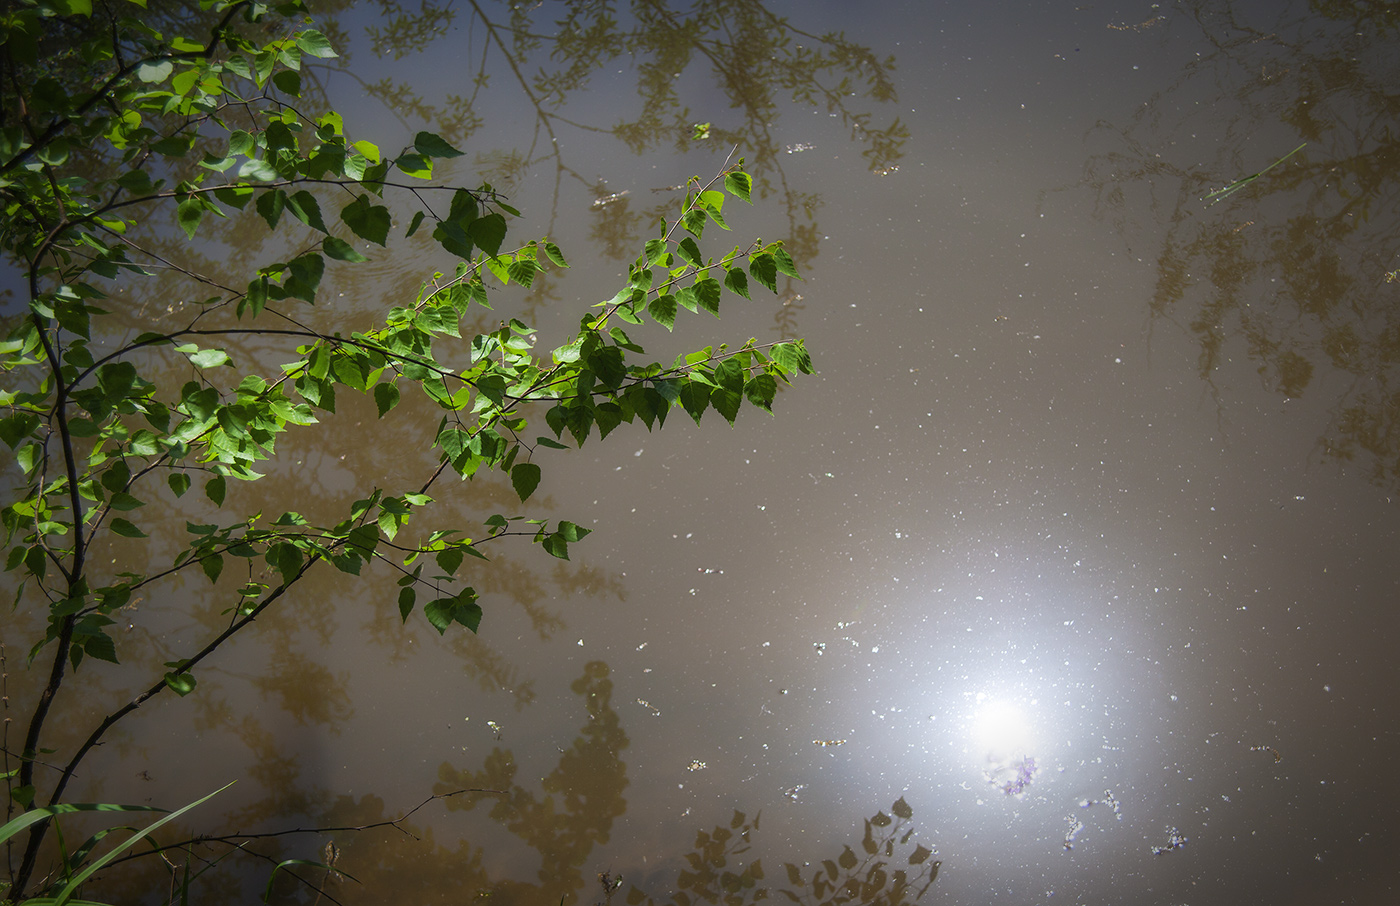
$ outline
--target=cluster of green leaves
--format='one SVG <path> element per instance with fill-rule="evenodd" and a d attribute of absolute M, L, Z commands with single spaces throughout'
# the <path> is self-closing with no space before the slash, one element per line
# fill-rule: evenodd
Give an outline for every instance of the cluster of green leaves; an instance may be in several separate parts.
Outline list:
<path fill-rule="evenodd" d="M 732 424 L 744 401 L 770 412 L 779 385 L 813 368 L 801 341 L 704 348 L 664 364 L 650 361 L 622 327 L 649 319 L 672 330 L 680 308 L 717 314 L 724 293 L 749 298 L 752 282 L 775 292 L 777 276 L 797 274 L 781 243 L 761 241 L 707 258 L 698 243 L 711 223 L 727 230 L 722 207 L 728 195 L 748 201 L 752 183 L 740 160 L 706 183 L 694 180 L 681 209 L 638 256 L 621 291 L 583 316 L 578 333 L 550 353 L 536 354 L 536 331 L 514 318 L 493 331 L 462 336 L 470 306 L 489 306 L 487 284 L 529 286 L 539 272 L 568 263 L 548 239 L 506 248 L 507 216 L 519 214 L 492 190 L 434 185 L 434 163 L 462 153 L 434 133 L 422 132 L 397 156 L 346 136 L 338 113 L 309 116 L 298 107 L 303 63 L 335 55 L 324 35 L 305 26 L 265 41 L 273 15 L 304 20 L 302 4 L 202 0 L 210 20 L 204 41 L 165 35 L 142 22 L 142 0 L 128 0 L 135 14 L 96 21 L 89 0 L 25 0 L 0 15 L 0 46 L 10 63 L 5 77 L 30 88 L 7 99 L 0 134 L 0 244 L 25 269 L 29 304 L 0 342 L 0 438 L 12 451 L 22 477 L 1 511 L 6 569 L 17 576 L 16 603 L 45 606 L 49 625 L 29 655 L 56 646 L 47 696 L 31 719 L 18 774 L 7 779 L 26 805 L 34 799 L 33 765 L 48 707 L 68 664 L 119 659 L 111 615 L 149 585 L 195 568 L 217 583 L 229 558 L 250 561 L 249 580 L 229 596 L 230 627 L 170 668 L 136 704 L 167 688 L 183 696 L 195 688 L 195 667 L 320 562 L 354 576 L 375 560 L 400 572 L 399 609 L 407 621 L 425 590 L 424 617 L 441 633 L 455 623 L 476 631 L 483 614 L 462 567 L 487 541 L 523 535 L 559 559 L 589 531 L 575 524 L 494 513 L 476 529 L 436 527 L 416 538 L 403 529 L 427 506 L 434 481 L 449 468 L 465 480 L 492 469 L 506 475 L 523 504 L 542 481 L 537 455 L 638 420 L 658 428 L 676 405 L 697 421 L 711 407 Z M 443 413 L 434 436 L 440 467 L 415 490 L 370 489 L 336 522 L 318 525 L 295 511 L 186 524 L 186 542 L 173 560 L 109 574 L 94 567 L 93 544 L 146 538 L 142 509 L 158 499 L 183 498 L 198 481 L 205 499 L 197 508 L 225 508 L 231 481 L 255 480 L 285 431 L 316 424 L 344 389 L 371 396 L 382 419 L 414 385 Z M 145 277 L 151 264 L 197 276 L 145 244 L 170 212 L 188 241 L 213 220 L 263 226 L 296 254 L 258 266 L 248 283 L 224 286 L 201 273 L 198 285 L 216 288 L 182 327 L 128 334 L 101 329 L 114 304 L 113 283 Z M 451 278 L 438 273 L 370 329 L 326 335 L 291 314 L 297 305 L 314 305 L 327 268 L 362 263 L 370 246 L 386 247 L 395 223 L 384 195 L 391 190 L 411 195 L 421 205 L 403 232 L 410 237 L 430 222 L 432 238 L 459 261 Z M 248 337 L 287 344 L 288 360 L 268 375 L 241 364 L 221 344 Z M 75 766 L 124 710 L 109 716 L 68 761 L 48 801 L 57 803 Z M 554 437 L 525 434 L 536 403 Z M 73 65 L 40 66 L 59 42 Z M 177 386 L 162 378 L 174 363 L 193 376 Z M 20 888 L 37 844 L 32 836 Z M 254 558 L 268 567 L 254 578 Z"/>

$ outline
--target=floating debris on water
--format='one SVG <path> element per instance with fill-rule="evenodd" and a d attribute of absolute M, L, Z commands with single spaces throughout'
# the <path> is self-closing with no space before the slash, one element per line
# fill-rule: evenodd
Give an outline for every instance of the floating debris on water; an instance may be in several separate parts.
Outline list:
<path fill-rule="evenodd" d="M 647 701 L 637 697 L 636 702 L 649 710 L 653 716 L 660 716 L 662 712 Z"/>
<path fill-rule="evenodd" d="M 785 151 L 790 154 L 799 153 L 809 150 L 814 150 L 815 146 L 811 144 L 799 142 L 800 143 L 791 144 L 786 146 Z"/>
<path fill-rule="evenodd" d="M 1267 751 L 1273 755 L 1275 763 L 1281 762 L 1282 758 L 1281 754 L 1274 747 L 1265 745 L 1253 745 L 1249 747 L 1251 752 L 1260 751 Z"/>
<path fill-rule="evenodd" d="M 813 646 L 817 653 L 819 655 L 823 654 L 826 648 L 826 644 L 822 642 L 818 642 L 813 644 Z"/>
<path fill-rule="evenodd" d="M 687 770 L 692 772 L 706 769 L 707 765 L 704 761 L 696 760 L 692 760 L 685 770 Z"/>
<path fill-rule="evenodd" d="M 825 747 L 840 746 L 846 744 L 847 740 L 845 739 L 834 739 L 832 740 L 813 740 L 814 745 L 821 747 Z"/>
<path fill-rule="evenodd" d="M 1159 856 L 1173 850 L 1183 848 L 1189 840 L 1174 827 L 1167 827 L 1168 840 L 1166 845 L 1159 846 L 1155 845 L 1151 847 L 1152 854 Z"/>
<path fill-rule="evenodd" d="M 487 725 L 492 731 L 497 741 L 501 740 L 501 728 L 499 724 L 492 720 L 488 720 Z"/>
<path fill-rule="evenodd" d="M 1123 820 L 1121 804 L 1116 798 L 1111 790 L 1105 790 L 1103 799 L 1097 800 L 1086 798 L 1081 800 L 1079 804 L 1080 808 L 1087 808 L 1099 804 L 1109 805 L 1116 819 L 1120 821 Z"/>
<path fill-rule="evenodd" d="M 591 207 L 596 208 L 601 208 L 614 203 L 630 194 L 630 190 L 622 190 L 622 191 L 614 193 L 595 199 L 592 203 Z"/>
<path fill-rule="evenodd" d="M 1063 846 L 1066 851 L 1073 851 L 1075 838 L 1084 830 L 1085 826 L 1083 822 L 1073 817 L 1067 819 L 1069 823 L 1069 828 L 1065 834 Z"/>
<path fill-rule="evenodd" d="M 1034 757 L 1027 756 L 1013 762 L 1000 765 L 996 768 L 985 773 L 988 782 L 997 786 L 1006 796 L 1020 796 L 1031 783 L 1038 769 Z"/>
<path fill-rule="evenodd" d="M 806 788 L 807 784 L 798 784 L 784 790 L 783 795 L 790 800 L 795 802 L 799 800 L 800 793 Z"/>
<path fill-rule="evenodd" d="M 1120 803 L 1111 790 L 1105 790 L 1102 799 L 1082 798 L 1078 804 L 1081 809 L 1086 809 L 1100 804 L 1109 806 L 1118 822 L 1123 820 L 1122 808 Z M 1084 822 L 1073 816 L 1068 816 L 1069 829 L 1064 838 L 1064 849 L 1068 851 L 1073 850 L 1076 837 L 1086 828 Z"/>
<path fill-rule="evenodd" d="M 1111 30 L 1140 32 L 1166 21 L 1165 17 L 1160 15 L 1156 15 L 1134 25 L 1130 24 L 1119 24 L 1109 23 L 1105 26 Z"/>

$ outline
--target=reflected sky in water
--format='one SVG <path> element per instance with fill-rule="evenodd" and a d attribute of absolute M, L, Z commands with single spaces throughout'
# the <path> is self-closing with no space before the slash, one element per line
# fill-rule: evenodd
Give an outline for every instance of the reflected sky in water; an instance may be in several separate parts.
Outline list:
<path fill-rule="evenodd" d="M 1394 897 L 1397 641 L 1394 401 L 1396 166 L 1393 134 L 1396 22 L 1364 4 L 1332 21 L 1303 4 L 957 5 L 805 3 L 769 6 L 807 34 L 786 36 L 796 46 L 834 29 L 886 60 L 896 97 L 873 98 L 855 75 L 841 109 L 780 93 L 742 154 L 764 159 L 772 193 L 731 220 L 736 237 L 806 234 L 805 281 L 772 298 L 634 337 L 660 358 L 722 340 L 804 336 L 821 372 L 780 395 L 774 419 L 745 411 L 735 428 L 677 418 L 658 434 L 636 427 L 544 461 L 548 512 L 597 530 L 573 552 L 588 574 L 555 574 L 537 551 L 506 550 L 504 570 L 478 582 L 486 614 L 479 639 L 440 639 L 420 626 L 397 630 L 389 578 L 368 591 L 328 577 L 316 630 L 276 623 L 247 665 L 200 683 L 216 704 L 165 703 L 166 717 L 133 722 L 122 756 L 148 760 L 163 796 L 203 790 L 179 765 L 196 757 L 221 777 L 262 767 L 238 807 L 261 822 L 259 799 L 308 790 L 303 815 L 338 814 L 371 793 L 389 816 L 456 782 L 512 783 L 566 810 L 571 790 L 608 786 L 606 813 L 557 888 L 540 819 L 436 806 L 414 816 L 441 852 L 473 863 L 471 881 L 506 901 L 603 899 L 593 876 L 605 870 L 666 903 L 700 831 L 762 814 L 745 861 L 761 856 L 772 888 L 860 840 L 862 821 L 902 799 L 919 845 L 942 863 L 928 902 L 1379 903 Z M 608 129 L 643 109 L 631 60 L 611 59 L 543 123 L 509 70 L 559 69 L 548 40 L 515 56 L 493 47 L 460 180 L 484 174 L 509 188 L 522 237 L 549 230 L 576 265 L 544 298 L 513 301 L 548 338 L 612 290 L 637 237 L 650 233 L 641 212 L 676 200 L 662 188 L 718 168 L 727 148 L 657 139 L 636 153 Z M 348 104 L 383 75 L 413 86 L 433 105 L 466 91 L 489 31 L 471 7 L 420 53 L 373 62 L 363 9 L 338 18 L 358 77 L 327 75 L 331 98 Z M 394 437 L 368 468 L 334 459 L 364 443 L 372 415 L 361 426 L 336 418 L 329 450 L 298 451 L 328 482 L 317 494 L 421 473 Z M 661 116 L 737 130 L 743 117 L 702 60 L 683 61 Z M 441 263 L 409 244 L 344 304 L 373 310 L 385 293 Z M 607 677 L 609 737 L 566 763 L 600 718 L 587 697 Z M 1266 167 L 1303 140 L 1307 149 L 1216 206 L 1200 197 Z M 412 133 L 371 102 L 354 128 L 394 140 Z M 483 516 L 510 503 L 507 486 L 463 492 L 463 511 Z M 114 752 L 102 793 L 150 796 Z M 175 757 L 167 721 L 199 714 L 202 739 Z M 896 117 L 907 134 L 893 155 L 861 156 Z M 529 14 L 542 36 L 563 13 L 550 6 Z M 419 865 L 398 840 L 379 859 Z M 268 773 L 274 751 L 292 762 L 279 780 Z M 816 76 L 839 95 L 840 72 Z M 502 29 L 506 8 L 482 5 Z"/>

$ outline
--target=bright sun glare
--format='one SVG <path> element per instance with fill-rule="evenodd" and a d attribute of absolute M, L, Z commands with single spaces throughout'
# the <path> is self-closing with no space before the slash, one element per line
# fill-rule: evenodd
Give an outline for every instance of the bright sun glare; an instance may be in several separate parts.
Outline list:
<path fill-rule="evenodd" d="M 971 728 L 971 742 L 977 752 L 997 760 L 1028 754 L 1033 744 L 1033 729 L 1021 708 L 1009 702 L 991 699 L 979 693 L 978 706 L 973 718 Z"/>

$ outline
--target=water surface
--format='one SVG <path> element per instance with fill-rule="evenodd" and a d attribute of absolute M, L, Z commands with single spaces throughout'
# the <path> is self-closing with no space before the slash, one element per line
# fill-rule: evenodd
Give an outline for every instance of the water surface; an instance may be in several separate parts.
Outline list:
<path fill-rule="evenodd" d="M 522 212 L 513 236 L 553 235 L 575 266 L 527 298 L 505 294 L 493 318 L 520 313 L 550 341 L 614 288 L 678 182 L 716 172 L 734 143 L 766 185 L 754 208 L 731 216 L 735 239 L 785 237 L 806 276 L 772 296 L 636 337 L 661 359 L 714 342 L 804 336 L 821 372 L 780 395 L 774 418 L 746 411 L 734 428 L 675 415 L 659 434 L 635 427 L 548 460 L 534 512 L 596 529 L 564 565 L 524 546 L 505 548 L 476 582 L 486 614 L 477 638 L 399 625 L 391 574 L 359 584 L 329 573 L 201 679 L 200 694 L 137 716 L 94 762 L 86 796 L 175 802 L 241 776 L 223 808 L 232 828 L 359 825 L 396 817 L 431 794 L 478 788 L 428 805 L 395 829 L 311 836 L 284 851 L 312 859 L 333 836 L 349 881 L 332 888 L 341 901 L 601 902 L 620 875 L 615 901 L 685 902 L 725 888 L 742 903 L 786 890 L 811 903 L 851 880 L 870 903 L 905 879 L 930 902 L 1379 903 L 1394 897 L 1396 659 L 1397 336 L 1395 16 L 1365 3 L 985 4 L 710 3 L 697 10 L 638 1 L 600 25 L 597 6 L 460 4 L 416 33 L 358 7 L 333 18 L 348 69 L 320 73 L 329 96 L 387 148 L 428 124 L 469 150 L 449 179 L 494 182 Z M 432 466 L 426 409 L 387 426 L 347 399 L 316 446 L 292 444 L 259 493 L 307 498 L 303 511 L 344 505 L 360 487 L 411 483 Z M 410 241 L 343 290 L 334 317 L 369 317 L 443 261 Z M 460 519 L 519 509 L 507 484 L 488 480 L 439 490 Z M 148 631 L 157 642 L 217 618 L 192 584 L 180 618 Z M 1214 204 L 1203 199 L 1306 145 Z M 710 141 L 689 139 L 693 122 L 713 123 Z"/>

